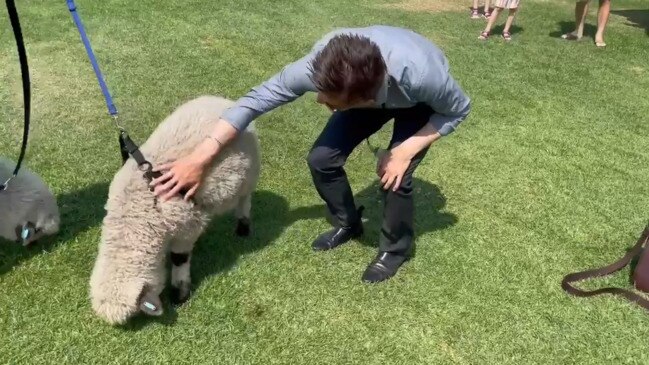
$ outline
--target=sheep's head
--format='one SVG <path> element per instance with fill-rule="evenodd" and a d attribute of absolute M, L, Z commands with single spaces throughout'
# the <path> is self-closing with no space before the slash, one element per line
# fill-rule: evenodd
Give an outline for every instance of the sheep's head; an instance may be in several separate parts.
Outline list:
<path fill-rule="evenodd" d="M 154 316 L 161 316 L 164 312 L 161 301 L 158 295 L 155 294 L 149 287 L 145 285 L 139 297 L 138 302 L 138 306 L 141 312 L 147 315 Z"/>
<path fill-rule="evenodd" d="M 159 296 L 164 287 L 164 271 L 162 267 L 165 257 L 165 250 L 164 239 L 148 231 L 151 227 L 148 220 L 133 218 L 131 210 L 124 214 L 122 209 L 109 209 L 103 221 L 101 240 L 97 257 L 90 280 L 90 292 L 93 309 L 100 318 L 113 325 L 122 325 L 139 314 L 151 316 L 159 316 L 163 314 L 164 310 Z"/>
<path fill-rule="evenodd" d="M 31 221 L 26 221 L 19 224 L 15 227 L 16 239 L 17 242 L 25 246 L 33 243 L 43 237 L 56 234 L 59 230 L 60 219 L 57 211 L 56 213 L 48 214 L 38 218 L 35 222 Z"/>
<path fill-rule="evenodd" d="M 60 224 L 60 213 L 55 197 L 50 193 L 31 202 L 32 206 L 30 212 L 26 216 L 24 221 L 18 221 L 15 230 L 15 241 L 25 246 L 35 242 L 41 238 L 58 233 Z"/>
<path fill-rule="evenodd" d="M 110 324 L 115 325 L 120 325 L 124 324 L 131 318 L 140 313 L 150 316 L 161 316 L 164 312 L 161 300 L 157 294 L 147 285 L 140 285 L 136 283 L 124 283 L 119 287 L 113 286 L 113 290 L 107 292 L 97 293 L 93 296 L 92 301 L 93 308 L 98 315 Z"/>

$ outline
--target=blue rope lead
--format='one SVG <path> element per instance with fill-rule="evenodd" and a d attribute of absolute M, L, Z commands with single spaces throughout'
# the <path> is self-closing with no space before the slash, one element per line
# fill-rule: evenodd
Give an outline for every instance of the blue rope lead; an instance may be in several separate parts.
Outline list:
<path fill-rule="evenodd" d="M 76 5 L 73 0 L 67 0 L 67 4 L 76 25 L 78 29 L 93 68 L 98 80 L 101 89 L 105 99 L 109 114 L 114 117 L 116 117 L 118 113 L 117 109 L 114 104 L 110 93 L 105 83 L 100 69 L 85 31 L 84 27 L 78 14 Z"/>
<path fill-rule="evenodd" d="M 106 85 L 89 41 L 87 37 L 82 23 L 77 11 L 77 8 L 73 0 L 66 0 L 69 9 L 80 34 L 89 58 L 92 65 L 105 99 L 109 114 L 113 117 L 120 132 L 119 137 L 120 151 L 122 155 L 122 162 L 125 163 L 129 156 L 133 157 L 138 166 L 145 171 L 144 178 L 149 182 L 153 179 L 161 176 L 161 173 L 152 171 L 152 165 L 143 155 L 136 143 L 130 138 L 125 130 L 117 122 L 117 110 L 113 102 L 109 91 Z M 185 189 L 178 192 L 184 196 L 186 193 Z"/>

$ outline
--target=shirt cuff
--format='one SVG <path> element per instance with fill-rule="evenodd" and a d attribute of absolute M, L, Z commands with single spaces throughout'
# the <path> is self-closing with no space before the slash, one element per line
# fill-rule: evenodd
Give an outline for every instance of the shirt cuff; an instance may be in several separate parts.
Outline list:
<path fill-rule="evenodd" d="M 440 114 L 434 113 L 429 120 L 429 121 L 438 132 L 442 136 L 446 136 L 453 132 L 457 127 L 462 120 L 462 118 L 457 116 L 448 116 Z"/>
<path fill-rule="evenodd" d="M 247 127 L 256 116 L 254 111 L 250 109 L 240 106 L 234 106 L 224 111 L 220 118 L 228 122 L 232 126 L 239 132 L 246 129 Z"/>

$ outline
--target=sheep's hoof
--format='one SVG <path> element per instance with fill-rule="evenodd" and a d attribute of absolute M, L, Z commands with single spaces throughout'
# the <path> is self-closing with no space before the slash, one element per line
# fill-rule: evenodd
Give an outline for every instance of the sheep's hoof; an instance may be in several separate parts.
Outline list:
<path fill-rule="evenodd" d="M 171 287 L 171 298 L 170 298 L 173 305 L 180 305 L 184 304 L 188 300 L 190 296 L 190 292 L 189 288 L 188 288 Z"/>
<path fill-rule="evenodd" d="M 246 237 L 250 235 L 250 222 L 248 218 L 241 218 L 237 220 L 236 234 L 237 236 Z"/>

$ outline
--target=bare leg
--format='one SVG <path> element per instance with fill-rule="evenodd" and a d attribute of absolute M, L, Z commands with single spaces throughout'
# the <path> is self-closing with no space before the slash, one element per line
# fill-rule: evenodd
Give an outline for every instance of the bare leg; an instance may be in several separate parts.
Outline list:
<path fill-rule="evenodd" d="M 490 0 L 485 0 L 484 12 L 485 14 L 489 14 L 490 8 Z"/>
<path fill-rule="evenodd" d="M 587 15 L 589 0 L 583 0 L 576 3 L 575 8 L 575 29 L 573 32 L 562 35 L 562 38 L 570 40 L 578 40 L 583 37 L 583 33 L 585 22 L 586 15 Z"/>
<path fill-rule="evenodd" d="M 486 39 L 486 35 L 488 36 L 489 33 L 494 24 L 498 17 L 502 8 L 495 8 L 489 19 L 489 20 L 485 29 L 479 38 L 482 39 Z"/>
<path fill-rule="evenodd" d="M 598 47 L 603 47 L 607 45 L 604 41 L 604 33 L 608 20 L 610 12 L 610 0 L 600 0 L 599 2 L 598 21 L 598 25 L 597 32 L 595 36 L 595 42 Z"/>
<path fill-rule="evenodd" d="M 473 4 L 471 14 L 471 18 L 475 19 L 479 18 L 478 9 L 478 0 L 473 0 Z"/>
<path fill-rule="evenodd" d="M 513 9 L 509 9 L 509 13 L 508 17 L 506 21 L 505 27 L 503 31 L 503 35 L 504 35 L 506 40 L 507 40 L 511 39 L 506 36 L 510 34 L 510 29 L 517 11 L 517 10 L 518 9 L 514 8 Z"/>

